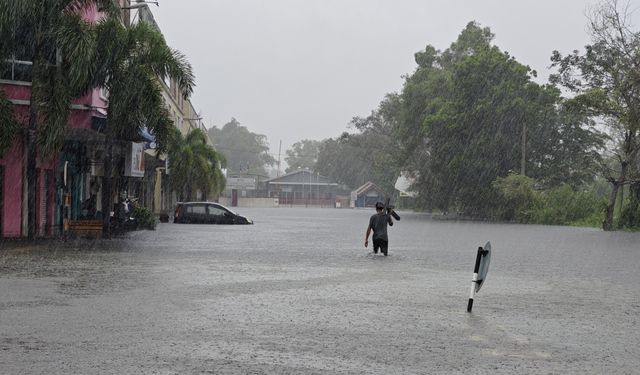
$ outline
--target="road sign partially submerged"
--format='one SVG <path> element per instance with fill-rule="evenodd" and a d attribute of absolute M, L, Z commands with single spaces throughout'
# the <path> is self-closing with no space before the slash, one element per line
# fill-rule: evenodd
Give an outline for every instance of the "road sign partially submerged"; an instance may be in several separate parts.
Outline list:
<path fill-rule="evenodd" d="M 468 312 L 471 312 L 475 295 L 479 291 L 483 284 L 486 278 L 489 268 L 491 257 L 491 246 L 490 242 L 487 242 L 484 247 L 479 247 L 477 253 L 470 293 L 467 309 Z"/>

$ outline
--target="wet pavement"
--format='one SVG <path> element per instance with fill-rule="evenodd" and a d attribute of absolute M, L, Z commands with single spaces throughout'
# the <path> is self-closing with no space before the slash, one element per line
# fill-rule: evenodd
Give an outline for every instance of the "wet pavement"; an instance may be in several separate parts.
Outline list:
<path fill-rule="evenodd" d="M 280 208 L 237 210 L 257 222 L 252 226 L 228 226 L 160 224 L 156 231 L 139 231 L 113 240 L 81 240 L 33 245 L 0 242 L 0 374 L 362 374 L 640 374 L 640 233 L 606 233 L 596 229 L 492 224 L 435 220 L 425 215 L 404 213 L 402 220 L 390 229 L 390 256 L 373 255 L 363 247 L 364 234 L 371 210 Z M 491 240 L 493 251 L 490 272 L 470 314 L 466 308 L 476 249 Z"/>

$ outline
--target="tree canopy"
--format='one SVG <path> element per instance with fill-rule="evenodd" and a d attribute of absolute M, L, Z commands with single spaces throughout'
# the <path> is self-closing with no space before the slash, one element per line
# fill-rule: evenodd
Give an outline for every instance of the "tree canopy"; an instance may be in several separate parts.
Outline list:
<path fill-rule="evenodd" d="M 566 112 L 559 90 L 549 85 L 542 86 L 532 81 L 536 73 L 490 43 L 494 35 L 488 30 L 471 21 L 447 50 L 440 52 L 430 45 L 415 55 L 418 68 L 407 78 L 399 99 L 401 104 L 397 133 L 406 162 L 403 167 L 415 181 L 414 190 L 419 192 L 422 205 L 447 211 L 451 209 L 470 215 L 485 215 L 495 200 L 495 191 L 491 185 L 496 178 L 506 176 L 512 171 L 520 172 L 550 185 L 558 183 L 556 177 L 562 174 L 563 181 L 572 180 L 576 185 L 590 178 L 593 160 L 599 140 L 586 118 Z M 567 165 L 573 166 L 568 172 L 560 170 Z"/>
<path fill-rule="evenodd" d="M 230 173 L 244 173 L 255 174 L 267 176 L 266 165 L 273 165 L 276 161 L 270 154 L 266 136 L 250 132 L 246 127 L 241 125 L 234 117 L 220 129 L 214 126 L 208 132 L 217 150 L 224 155 L 227 162 L 227 167 Z"/>
<path fill-rule="evenodd" d="M 224 189 L 225 179 L 221 169 L 225 163 L 224 159 L 208 142 L 207 136 L 201 129 L 195 129 L 186 136 L 182 136 L 176 129 L 174 133 L 174 138 L 169 151 L 170 171 L 170 180 L 172 186 L 178 194 L 180 200 L 191 201 L 196 198 L 196 192 L 201 191 L 204 200 L 210 194 L 217 195 Z"/>
<path fill-rule="evenodd" d="M 304 139 L 293 144 L 292 148 L 286 151 L 285 161 L 288 166 L 285 172 L 288 173 L 300 169 L 304 169 L 315 170 L 316 163 L 318 158 L 319 147 L 322 141 Z"/>
<path fill-rule="evenodd" d="M 98 50 L 94 63 L 96 71 L 93 77 L 94 85 L 105 87 L 109 93 L 108 125 L 110 133 L 118 139 L 133 140 L 138 138 L 141 130 L 144 126 L 155 136 L 158 153 L 166 152 L 169 147 L 171 132 L 175 125 L 165 105 L 159 81 L 160 77 L 171 77 L 176 83 L 182 96 L 187 99 L 193 91 L 195 79 L 190 65 L 183 54 L 169 47 L 161 33 L 153 26 L 145 22 L 139 22 L 126 28 L 118 19 L 110 19 L 99 24 L 96 30 L 96 45 Z"/>
<path fill-rule="evenodd" d="M 400 173 L 400 155 L 394 133 L 397 125 L 399 105 L 399 96 L 390 93 L 380 104 L 379 108 L 366 117 L 354 117 L 349 125 L 356 131 L 350 133 L 346 132 L 336 139 L 329 139 L 322 142 L 319 147 L 319 154 L 316 169 L 319 173 L 330 177 L 352 189 L 356 188 L 370 180 L 390 194 L 393 192 L 395 182 Z"/>

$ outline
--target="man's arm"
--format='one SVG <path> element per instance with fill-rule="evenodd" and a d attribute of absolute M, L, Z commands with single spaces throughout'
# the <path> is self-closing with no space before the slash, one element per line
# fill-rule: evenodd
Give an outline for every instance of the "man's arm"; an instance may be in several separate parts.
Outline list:
<path fill-rule="evenodd" d="M 389 226 L 393 226 L 394 223 L 392 219 L 391 215 L 387 215 L 388 219 L 388 222 Z"/>
<path fill-rule="evenodd" d="M 369 226 L 366 231 L 365 240 L 364 246 L 367 247 L 368 245 L 368 239 L 370 235 L 371 229 L 371 227 Z"/>

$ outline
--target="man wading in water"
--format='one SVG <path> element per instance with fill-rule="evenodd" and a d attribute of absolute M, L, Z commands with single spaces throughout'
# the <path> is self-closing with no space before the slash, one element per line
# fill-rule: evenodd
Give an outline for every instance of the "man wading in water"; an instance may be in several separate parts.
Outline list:
<path fill-rule="evenodd" d="M 375 206 L 377 213 L 371 216 L 366 232 L 364 245 L 368 248 L 368 240 L 371 232 L 373 229 L 373 234 L 372 238 L 373 244 L 373 251 L 376 255 L 379 249 L 386 257 L 388 254 L 388 246 L 387 225 L 393 226 L 393 221 L 390 214 L 388 212 L 384 212 L 384 204 L 381 202 L 377 202 Z"/>

